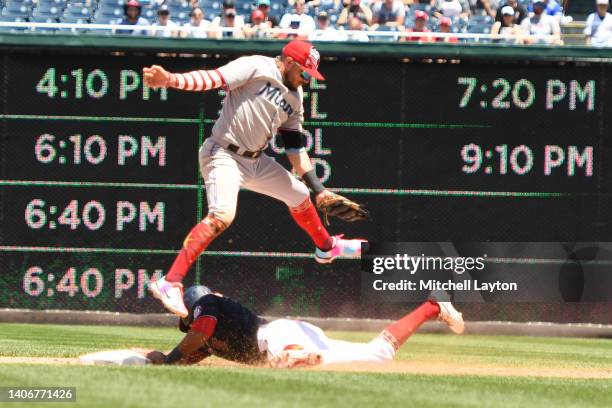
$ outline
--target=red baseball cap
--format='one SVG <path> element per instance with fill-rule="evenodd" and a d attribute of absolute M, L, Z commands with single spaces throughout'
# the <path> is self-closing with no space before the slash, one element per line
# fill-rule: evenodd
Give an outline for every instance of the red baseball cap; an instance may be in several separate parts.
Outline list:
<path fill-rule="evenodd" d="M 317 70 L 320 62 L 320 54 L 311 43 L 298 40 L 293 40 L 284 47 L 281 54 L 286 57 L 290 57 L 306 72 L 318 80 L 323 80 L 325 79 L 322 74 Z"/>
<path fill-rule="evenodd" d="M 439 21 L 439 25 L 442 26 L 449 26 L 449 28 L 452 24 L 452 22 L 450 18 L 446 17 L 441 17 Z"/>
<path fill-rule="evenodd" d="M 254 9 L 251 15 L 252 20 L 253 19 L 265 19 L 265 15 L 264 14 L 261 10 L 257 9 Z"/>
<path fill-rule="evenodd" d="M 423 19 L 427 21 L 428 19 L 428 14 L 425 12 L 421 10 L 417 10 L 415 13 L 415 19 Z"/>

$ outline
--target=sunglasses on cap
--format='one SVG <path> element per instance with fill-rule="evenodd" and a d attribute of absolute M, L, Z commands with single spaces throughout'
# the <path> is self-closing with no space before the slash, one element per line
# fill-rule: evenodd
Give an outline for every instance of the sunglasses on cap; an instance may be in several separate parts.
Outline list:
<path fill-rule="evenodd" d="M 300 65 L 296 62 L 292 62 L 300 69 L 300 77 L 306 81 L 310 81 L 312 77 L 308 72 L 304 71 Z"/>

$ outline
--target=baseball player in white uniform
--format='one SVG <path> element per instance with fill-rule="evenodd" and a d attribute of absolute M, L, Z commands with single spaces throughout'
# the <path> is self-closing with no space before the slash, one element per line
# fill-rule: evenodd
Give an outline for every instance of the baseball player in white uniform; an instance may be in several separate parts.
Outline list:
<path fill-rule="evenodd" d="M 188 316 L 179 320 L 179 329 L 187 334 L 182 341 L 167 355 L 156 350 L 146 355 L 154 364 L 186 364 L 195 363 L 212 355 L 230 360 L 252 365 L 266 365 L 277 368 L 289 368 L 311 365 L 359 362 L 384 363 L 393 360 L 396 352 L 424 322 L 436 318 L 446 323 L 453 332 L 460 334 L 465 330 L 462 316 L 450 302 L 426 301 L 401 319 L 387 326 L 377 337 L 366 343 L 360 343 L 331 339 L 318 327 L 300 320 L 280 319 L 269 322 L 241 304 L 218 293 L 212 293 L 210 289 L 202 285 L 189 287 L 184 293 L 184 302 L 188 310 Z"/>
<path fill-rule="evenodd" d="M 325 79 L 318 71 L 319 53 L 309 42 L 293 41 L 284 46 L 281 57 L 273 58 L 255 55 L 239 58 L 217 69 L 196 71 L 180 74 L 167 72 L 163 67 L 156 65 L 143 69 L 144 83 L 153 89 L 161 87 L 200 92 L 223 87 L 227 92 L 220 115 L 199 153 L 200 168 L 205 183 L 208 205 L 208 215 L 189 232 L 179 253 L 166 276 L 148 285 L 152 295 L 161 300 L 167 309 L 184 318 L 188 313 L 182 299 L 183 288 L 182 281 L 195 260 L 219 234 L 229 227 L 235 216 L 238 194 L 241 187 L 281 200 L 287 205 L 294 220 L 310 237 L 316 246 L 315 259 L 320 263 L 329 263 L 338 257 L 360 257 L 362 239 L 343 239 L 342 235 L 331 236 L 323 225 L 316 208 L 311 201 L 309 188 L 316 194 L 316 204 L 338 195 L 327 190 L 318 179 L 304 146 L 302 131 L 304 116 L 302 86 L 308 84 L 311 77 L 321 80 Z M 303 182 L 263 152 L 274 135 L 278 136 L 283 143 L 290 163 Z"/>

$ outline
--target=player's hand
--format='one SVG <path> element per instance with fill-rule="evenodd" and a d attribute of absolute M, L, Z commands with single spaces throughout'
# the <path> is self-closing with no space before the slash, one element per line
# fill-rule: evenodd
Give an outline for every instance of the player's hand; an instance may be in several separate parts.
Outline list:
<path fill-rule="evenodd" d="M 352 222 L 365 220 L 369 218 L 369 212 L 361 205 L 345 197 L 327 190 L 325 190 L 316 196 L 316 204 L 317 208 L 322 214 L 325 225 L 329 226 L 330 224 L 329 217 L 336 217 L 346 222 Z"/>
<path fill-rule="evenodd" d="M 152 65 L 151 67 L 147 67 L 143 68 L 144 84 L 151 88 L 165 88 L 169 86 L 171 74 L 162 67 L 158 65 Z"/>
<path fill-rule="evenodd" d="M 159 351 L 154 350 L 146 354 L 146 356 L 151 362 L 153 364 L 157 365 L 164 364 L 165 358 L 166 358 L 165 354 Z"/>
<path fill-rule="evenodd" d="M 316 195 L 315 200 L 316 205 L 317 207 L 324 201 L 329 197 L 331 197 L 335 194 L 334 193 L 326 189 L 320 193 Z"/>

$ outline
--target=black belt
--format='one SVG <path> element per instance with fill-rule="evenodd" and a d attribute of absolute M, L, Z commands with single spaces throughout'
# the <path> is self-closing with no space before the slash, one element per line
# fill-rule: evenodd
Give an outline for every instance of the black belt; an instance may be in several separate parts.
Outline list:
<path fill-rule="evenodd" d="M 257 158 L 262 154 L 263 150 L 259 150 L 255 152 L 248 151 L 246 150 L 241 153 L 238 152 L 241 150 L 241 148 L 231 143 L 227 146 L 227 149 L 235 153 L 245 157 L 252 158 Z"/>

